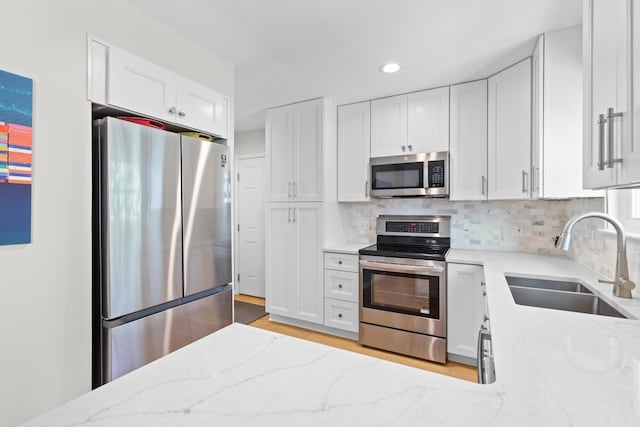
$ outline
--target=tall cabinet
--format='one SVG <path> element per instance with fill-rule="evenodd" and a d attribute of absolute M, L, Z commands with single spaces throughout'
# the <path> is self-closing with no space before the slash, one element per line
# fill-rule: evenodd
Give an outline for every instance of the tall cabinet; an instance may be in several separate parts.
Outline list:
<path fill-rule="evenodd" d="M 325 100 L 316 99 L 267 110 L 265 127 L 266 137 L 267 195 L 265 248 L 266 252 L 266 311 L 272 314 L 313 323 L 322 324 L 324 320 L 323 255 L 323 151 L 325 131 Z"/>

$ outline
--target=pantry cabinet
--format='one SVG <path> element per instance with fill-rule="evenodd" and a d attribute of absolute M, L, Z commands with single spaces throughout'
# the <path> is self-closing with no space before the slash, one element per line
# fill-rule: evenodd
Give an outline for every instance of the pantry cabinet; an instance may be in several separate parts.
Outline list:
<path fill-rule="evenodd" d="M 487 200 L 487 194 L 487 79 L 451 86 L 450 90 L 451 100 L 450 135 L 450 200 Z"/>
<path fill-rule="evenodd" d="M 583 9 L 584 17 L 583 46 L 584 68 L 584 140 L 583 180 L 585 188 L 602 188 L 640 184 L 640 133 L 634 130 L 640 128 L 640 91 L 638 87 L 640 74 L 639 60 L 640 46 L 640 12 L 627 0 L 585 0 Z"/>
<path fill-rule="evenodd" d="M 531 58 L 528 58 L 488 78 L 488 198 L 492 200 L 515 199 L 528 199 L 530 195 L 531 139 Z"/>
<path fill-rule="evenodd" d="M 123 50 L 88 37 L 88 99 L 93 102 L 128 110 L 134 113 L 158 119 L 162 121 L 206 132 L 222 138 L 228 138 L 228 121 L 229 99 L 215 91 Z"/>
<path fill-rule="evenodd" d="M 268 203 L 266 213 L 266 236 L 265 240 L 266 264 L 266 311 L 270 313 L 317 324 L 323 324 L 324 320 L 323 253 L 322 247 L 323 237 L 323 212 L 322 203 Z"/>
<path fill-rule="evenodd" d="M 324 120 L 324 103 L 322 99 L 308 101 L 270 109 L 266 110 L 265 133 L 266 162 L 268 166 L 267 175 L 267 202 L 292 202 L 323 201 L 323 154 Z"/>
<path fill-rule="evenodd" d="M 448 323 L 447 334 L 447 350 L 450 359 L 470 363 L 477 358 L 477 342 L 479 329 L 484 320 L 485 312 L 485 306 L 483 294 L 484 290 L 482 283 L 485 279 L 482 266 L 450 263 L 446 266 L 448 270 L 447 279 L 447 319 Z"/>
<path fill-rule="evenodd" d="M 369 201 L 370 173 L 369 167 L 370 149 L 370 108 L 371 102 L 367 102 L 338 106 L 338 135 L 337 139 L 338 149 L 337 159 L 338 165 L 337 173 L 338 187 L 338 202 L 356 202 Z"/>

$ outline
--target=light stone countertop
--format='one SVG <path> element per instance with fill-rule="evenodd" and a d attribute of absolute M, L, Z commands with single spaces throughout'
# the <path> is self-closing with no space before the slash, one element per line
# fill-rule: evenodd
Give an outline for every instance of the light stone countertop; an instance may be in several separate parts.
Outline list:
<path fill-rule="evenodd" d="M 324 252 L 331 252 L 349 254 L 353 254 L 358 255 L 360 249 L 364 248 L 375 243 L 371 243 L 343 242 L 345 243 L 339 243 L 328 245 L 323 248 Z"/>
<path fill-rule="evenodd" d="M 580 280 L 598 293 L 609 294 L 611 285 L 598 284 L 596 274 L 566 258 L 515 253 L 458 250 L 452 249 L 448 261 L 484 265 L 495 357 L 497 381 L 491 385 L 480 385 L 242 325 L 234 324 L 28 422 L 26 426 L 270 426 L 632 426 L 640 426 L 640 321 L 518 306 L 514 303 L 504 278 L 505 273 L 551 278 L 568 278 Z M 619 305 L 630 314 L 640 317 L 640 302 L 621 300 Z"/>

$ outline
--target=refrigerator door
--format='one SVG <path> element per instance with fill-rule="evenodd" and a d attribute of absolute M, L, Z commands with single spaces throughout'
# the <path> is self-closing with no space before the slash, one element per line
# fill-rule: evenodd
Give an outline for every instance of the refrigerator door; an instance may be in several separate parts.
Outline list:
<path fill-rule="evenodd" d="M 182 297 L 181 185 L 180 180 L 180 144 L 179 135 L 112 118 L 98 120 L 98 140 L 100 152 L 100 190 L 101 210 L 100 254 L 102 275 L 102 317 L 110 319 Z"/>
<path fill-rule="evenodd" d="M 211 292 L 212 294 L 188 303 L 127 323 L 111 327 L 107 321 L 103 329 L 103 372 L 102 383 L 110 381 L 182 347 L 232 323 L 232 291 L 230 285 L 221 287 Z"/>
<path fill-rule="evenodd" d="M 190 295 L 231 282 L 231 197 L 229 151 L 228 146 L 183 136 L 182 141 L 183 229 L 183 238 L 184 292 L 185 296 Z"/>

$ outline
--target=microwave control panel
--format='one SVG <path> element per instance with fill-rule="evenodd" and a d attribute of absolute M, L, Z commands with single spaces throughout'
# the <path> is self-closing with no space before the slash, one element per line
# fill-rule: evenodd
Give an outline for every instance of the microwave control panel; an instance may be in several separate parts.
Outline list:
<path fill-rule="evenodd" d="M 445 173 L 446 173 L 444 160 L 437 160 L 433 161 L 428 161 L 428 188 L 438 188 L 445 187 Z"/>

